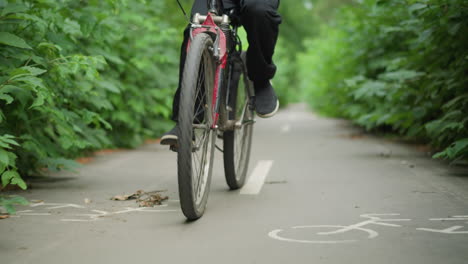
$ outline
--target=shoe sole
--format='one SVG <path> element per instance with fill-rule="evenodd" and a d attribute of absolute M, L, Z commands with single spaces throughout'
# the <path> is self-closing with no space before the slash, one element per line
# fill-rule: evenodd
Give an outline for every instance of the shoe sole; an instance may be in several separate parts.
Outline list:
<path fill-rule="evenodd" d="M 178 137 L 173 135 L 166 135 L 168 136 L 163 136 L 161 139 L 160 144 L 163 145 L 177 145 L 178 139 Z"/>
<path fill-rule="evenodd" d="M 261 114 L 257 112 L 257 116 L 261 117 L 262 118 L 267 118 L 271 117 L 275 115 L 279 109 L 279 100 L 277 100 L 276 107 L 277 108 L 273 109 L 275 110 L 267 114 Z"/>

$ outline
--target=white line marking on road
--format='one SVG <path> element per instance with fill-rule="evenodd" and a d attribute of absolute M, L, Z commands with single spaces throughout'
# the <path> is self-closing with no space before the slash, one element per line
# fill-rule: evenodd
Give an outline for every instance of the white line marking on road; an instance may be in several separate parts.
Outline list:
<path fill-rule="evenodd" d="M 77 208 L 81 209 L 86 207 L 83 206 L 74 204 L 62 204 L 64 205 L 60 205 L 46 208 L 46 209 L 50 209 L 50 210 L 54 209 L 69 208 Z"/>
<path fill-rule="evenodd" d="M 468 218 L 432 218 L 428 220 L 432 221 L 461 221 L 468 220 Z"/>
<path fill-rule="evenodd" d="M 49 216 L 52 214 L 48 213 L 22 213 L 19 215 L 24 216 Z"/>
<path fill-rule="evenodd" d="M 436 233 L 451 234 L 468 234 L 468 231 L 456 231 L 464 228 L 464 226 L 455 226 L 448 228 L 439 230 L 439 229 L 421 228 L 417 228 L 417 230 L 432 232 Z"/>
<path fill-rule="evenodd" d="M 278 229 L 270 232 L 269 232 L 268 236 L 273 239 L 281 241 L 290 242 L 302 243 L 315 244 L 332 244 L 347 243 L 358 242 L 355 240 L 351 240 L 331 241 L 322 241 L 304 240 L 296 239 L 286 238 L 279 235 L 279 233 L 283 232 L 285 230 L 279 229 Z"/>
<path fill-rule="evenodd" d="M 256 195 L 260 192 L 268 173 L 271 168 L 273 164 L 273 160 L 262 160 L 264 161 L 259 161 L 253 171 L 244 187 L 241 189 L 240 194 L 247 195 Z"/>
<path fill-rule="evenodd" d="M 99 214 L 78 214 L 74 216 L 79 217 L 84 217 L 87 219 L 61 219 L 61 221 L 70 222 L 88 222 L 97 221 L 102 218 L 105 217 L 121 214 L 133 212 L 141 212 L 156 213 L 173 212 L 177 212 L 180 210 L 154 210 L 147 207 L 133 208 L 128 207 L 124 210 L 113 212 L 108 212 L 100 210 L 91 210 L 94 212 Z"/>
<path fill-rule="evenodd" d="M 281 129 L 281 133 L 286 133 L 290 132 L 291 128 L 291 125 L 290 124 L 286 124 L 282 126 Z"/>
<path fill-rule="evenodd" d="M 61 221 L 68 222 L 91 222 L 91 220 L 83 219 L 61 219 Z"/>

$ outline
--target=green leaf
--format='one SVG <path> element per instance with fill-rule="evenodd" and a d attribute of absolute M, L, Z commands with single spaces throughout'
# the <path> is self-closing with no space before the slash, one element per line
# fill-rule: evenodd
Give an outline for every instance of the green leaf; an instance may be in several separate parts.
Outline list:
<path fill-rule="evenodd" d="M 12 204 L 3 204 L 3 206 L 9 215 L 10 214 L 15 214 L 16 212 L 16 211 Z"/>
<path fill-rule="evenodd" d="M 456 97 L 448 102 L 444 105 L 443 106 L 444 109 L 448 109 L 452 107 L 457 106 L 457 104 L 463 104 L 463 102 L 468 101 L 468 94 L 466 94 Z"/>
<path fill-rule="evenodd" d="M 368 81 L 364 83 L 353 93 L 355 99 L 357 100 L 363 98 L 369 98 L 375 96 L 384 96 L 386 92 L 385 91 L 387 85 L 385 82 L 375 81 Z"/>
<path fill-rule="evenodd" d="M 66 18 L 62 26 L 63 31 L 67 34 L 69 34 L 75 36 L 81 36 L 82 34 L 79 23 L 68 18 Z"/>
<path fill-rule="evenodd" d="M 23 77 L 14 78 L 15 81 L 19 81 L 27 84 L 31 86 L 31 88 L 40 87 L 44 87 L 43 80 L 37 77 L 31 76 L 21 76 Z"/>
<path fill-rule="evenodd" d="M 0 163 L 0 175 L 5 171 L 6 167 L 3 163 Z"/>
<path fill-rule="evenodd" d="M 11 95 L 17 100 L 24 106 L 28 101 L 31 97 L 31 92 L 28 90 L 12 85 L 6 85 L 2 87 L 2 89 L 3 93 L 7 93 Z"/>
<path fill-rule="evenodd" d="M 0 100 L 2 100 L 6 101 L 6 104 L 11 104 L 13 102 L 14 98 L 7 94 L 1 93 L 0 94 Z"/>
<path fill-rule="evenodd" d="M 8 166 L 9 165 L 9 161 L 8 152 L 3 149 L 0 149 L 0 163 L 6 166 Z"/>
<path fill-rule="evenodd" d="M 48 71 L 46 70 L 35 67 L 25 66 L 20 68 L 21 69 L 28 71 L 31 75 L 36 76 L 40 75 Z"/>
<path fill-rule="evenodd" d="M 344 80 L 345 84 L 350 87 L 354 87 L 355 86 L 359 83 L 366 80 L 366 78 L 364 76 L 360 75 L 356 76 L 355 76 L 349 79 Z"/>
<path fill-rule="evenodd" d="M 23 197 L 19 196 L 16 196 L 10 199 L 8 199 L 8 202 L 14 204 L 24 205 L 28 205 L 29 204 L 28 200 Z"/>
<path fill-rule="evenodd" d="M 0 142 L 4 142 L 8 144 L 13 145 L 19 146 L 19 144 L 14 140 L 15 138 L 14 136 L 7 134 L 3 135 L 5 136 L 0 136 Z"/>
<path fill-rule="evenodd" d="M 452 158 L 456 157 L 464 151 L 468 151 L 468 138 L 464 138 L 466 139 L 459 140 L 453 143 L 450 148 L 452 152 L 451 154 Z"/>
<path fill-rule="evenodd" d="M 41 106 L 44 104 L 45 98 L 43 94 L 41 93 L 39 93 L 37 98 L 35 99 L 33 103 L 29 108 L 30 109 Z"/>
<path fill-rule="evenodd" d="M 116 93 L 120 93 L 120 92 L 119 88 L 112 82 L 110 81 L 99 81 L 98 83 L 99 87 L 100 87 L 109 91 Z"/>
<path fill-rule="evenodd" d="M 28 205 L 29 203 L 24 197 L 18 196 L 14 196 L 14 197 L 7 199 L 9 198 L 4 198 L 0 197 L 0 206 L 3 206 L 6 210 L 8 214 L 15 214 L 16 212 L 14 205 Z"/>
<path fill-rule="evenodd" d="M 41 163 L 45 165 L 49 169 L 53 171 L 58 171 L 62 169 L 72 171 L 76 171 L 76 169 L 81 167 L 81 164 L 77 163 L 76 161 L 63 158 L 46 158 L 41 161 Z"/>
<path fill-rule="evenodd" d="M 468 138 L 466 138 L 457 141 L 453 143 L 447 148 L 443 151 L 435 154 L 432 158 L 445 158 L 454 159 L 468 153 Z"/>
<path fill-rule="evenodd" d="M 407 9 L 411 12 L 412 12 L 426 8 L 427 8 L 427 4 L 417 3 L 416 3 L 412 5 Z"/>
<path fill-rule="evenodd" d="M 409 70 L 400 70 L 398 71 L 390 72 L 382 74 L 378 77 L 384 80 L 395 81 L 404 81 L 410 79 L 414 79 L 424 75 L 424 73 L 420 72 L 413 71 Z"/>
<path fill-rule="evenodd" d="M 16 69 L 12 69 L 9 73 L 9 75 L 12 79 L 13 78 L 24 76 L 30 75 L 30 73 L 27 69 L 19 68 L 14 68 Z"/>
<path fill-rule="evenodd" d="M 27 186 L 23 179 L 19 177 L 19 173 L 18 176 L 18 177 L 13 178 L 10 183 L 10 184 L 19 186 L 21 189 L 26 190 L 27 188 Z"/>
<path fill-rule="evenodd" d="M 6 32 L 0 32 L 0 44 L 2 44 L 15 47 L 27 49 L 32 49 L 23 39 L 13 34 Z"/>
<path fill-rule="evenodd" d="M 8 153 L 9 161 L 9 166 L 14 166 L 15 164 L 15 162 L 17 158 L 16 154 L 12 152 L 8 152 L 7 155 Z"/>
<path fill-rule="evenodd" d="M 14 171 L 7 171 L 3 173 L 1 177 L 3 187 L 4 187 L 9 184 L 12 179 L 15 178 L 20 178 L 18 172 Z"/>
<path fill-rule="evenodd" d="M 5 16 L 12 13 L 17 13 L 24 12 L 30 9 L 26 6 L 21 4 L 8 4 L 2 11 L 0 16 Z"/>

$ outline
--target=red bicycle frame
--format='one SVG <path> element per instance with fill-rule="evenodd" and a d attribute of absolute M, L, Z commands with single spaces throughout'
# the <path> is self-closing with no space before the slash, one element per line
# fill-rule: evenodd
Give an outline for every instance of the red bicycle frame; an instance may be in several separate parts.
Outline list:
<path fill-rule="evenodd" d="M 220 92 L 222 88 L 223 83 L 222 83 L 225 67 L 226 69 L 228 55 L 227 48 L 227 43 L 226 36 L 219 26 L 215 22 L 215 18 L 221 18 L 212 13 L 208 13 L 205 20 L 201 25 L 197 24 L 192 24 L 191 32 L 191 36 L 188 42 L 187 48 L 187 52 L 189 52 L 191 41 L 197 34 L 203 33 L 210 32 L 210 34 L 214 34 L 216 37 L 214 42 L 213 53 L 216 60 L 217 67 L 216 67 L 212 101 L 213 109 L 213 123 L 211 127 L 216 129 L 219 118 L 219 114 L 218 110 L 220 97 Z"/>

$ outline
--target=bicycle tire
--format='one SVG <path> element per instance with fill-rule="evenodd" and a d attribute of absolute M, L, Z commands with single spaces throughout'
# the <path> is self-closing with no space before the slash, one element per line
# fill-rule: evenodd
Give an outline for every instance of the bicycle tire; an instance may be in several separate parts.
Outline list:
<path fill-rule="evenodd" d="M 195 220 L 199 218 L 203 215 L 205 210 L 209 192 L 213 165 L 213 161 L 215 145 L 215 132 L 212 128 L 213 120 L 213 109 L 212 94 L 214 85 L 215 67 L 215 63 L 211 52 L 213 45 L 213 41 L 210 35 L 204 33 L 200 33 L 194 37 L 187 55 L 182 80 L 179 113 L 179 134 L 178 159 L 177 163 L 178 169 L 178 179 L 180 203 L 183 213 L 188 220 Z"/>
<path fill-rule="evenodd" d="M 223 152 L 225 176 L 227 184 L 231 190 L 235 190 L 241 188 L 245 183 L 249 162 L 251 149 L 253 129 L 254 119 L 254 114 L 250 104 L 252 85 L 246 74 L 245 61 L 245 51 L 241 56 L 241 63 L 233 63 L 233 76 L 231 80 L 229 95 L 229 119 L 241 123 L 241 127 L 236 127 L 232 130 L 223 132 Z"/>

